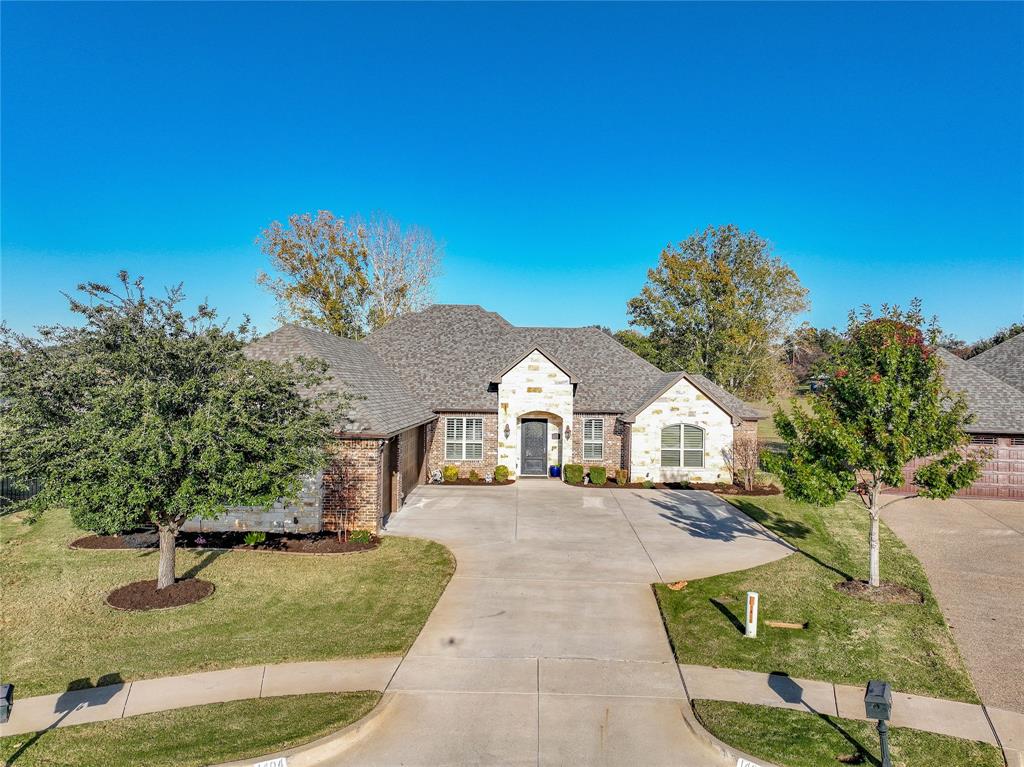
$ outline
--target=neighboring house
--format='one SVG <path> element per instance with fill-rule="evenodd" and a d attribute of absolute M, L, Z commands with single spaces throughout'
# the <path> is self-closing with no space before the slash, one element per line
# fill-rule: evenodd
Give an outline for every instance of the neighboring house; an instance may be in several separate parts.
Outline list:
<path fill-rule="evenodd" d="M 938 353 L 943 363 L 943 373 L 948 388 L 963 393 L 974 421 L 965 428 L 971 438 L 971 444 L 989 450 L 993 457 L 984 465 L 982 477 L 971 487 L 958 494 L 967 497 L 1024 499 L 1024 334 L 1019 334 L 975 357 L 964 360 L 940 347 Z M 907 469 L 908 480 L 913 471 L 920 462 L 914 462 Z M 902 490 L 913 490 L 908 484 Z"/>
<path fill-rule="evenodd" d="M 756 432 L 757 421 L 767 415 L 726 392 L 702 375 L 660 371 L 598 328 L 514 327 L 497 314 L 469 305 L 436 305 L 395 320 L 359 342 L 288 324 L 250 345 L 252 357 L 282 360 L 305 355 L 327 361 L 331 384 L 355 396 L 345 423 L 339 425 L 333 465 L 324 473 L 322 491 L 324 527 L 377 529 L 404 501 L 405 496 L 434 470 L 455 465 L 464 477 L 473 469 L 482 477 L 504 464 L 515 477 L 547 477 L 551 466 L 572 463 L 628 470 L 632 480 L 730 482 L 725 455 L 738 431 Z"/>

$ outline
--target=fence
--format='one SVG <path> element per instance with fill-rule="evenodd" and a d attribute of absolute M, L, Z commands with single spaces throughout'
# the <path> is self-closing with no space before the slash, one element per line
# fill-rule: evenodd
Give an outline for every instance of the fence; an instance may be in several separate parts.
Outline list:
<path fill-rule="evenodd" d="M 29 499 L 36 495 L 41 489 L 41 483 L 35 480 L 31 481 L 25 486 L 19 486 L 13 479 L 6 477 L 0 477 L 0 508 L 6 507 L 15 502 Z"/>

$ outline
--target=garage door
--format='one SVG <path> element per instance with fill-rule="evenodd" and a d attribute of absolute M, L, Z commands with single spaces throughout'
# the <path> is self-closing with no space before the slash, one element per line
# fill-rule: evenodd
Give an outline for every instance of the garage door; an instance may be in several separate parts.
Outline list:
<path fill-rule="evenodd" d="M 981 478 L 969 488 L 956 494 L 961 497 L 969 497 L 1024 500 L 1024 435 L 998 436 L 978 435 L 973 438 L 972 445 L 979 448 L 988 450 L 992 455 L 991 459 L 984 465 Z M 904 473 L 907 483 L 899 492 L 913 493 L 914 489 L 910 484 L 914 470 L 925 461 L 915 461 L 908 465 Z"/>
<path fill-rule="evenodd" d="M 424 427 L 420 426 L 402 433 L 399 437 L 399 447 L 402 502 L 421 481 L 424 461 Z"/>

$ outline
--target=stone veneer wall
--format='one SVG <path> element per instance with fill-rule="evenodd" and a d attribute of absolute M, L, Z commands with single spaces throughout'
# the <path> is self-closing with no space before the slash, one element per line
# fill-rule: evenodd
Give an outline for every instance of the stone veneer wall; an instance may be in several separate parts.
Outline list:
<path fill-rule="evenodd" d="M 731 481 L 731 475 L 725 464 L 723 451 L 731 447 L 733 434 L 732 418 L 685 379 L 680 381 L 638 415 L 631 428 L 631 477 L 635 482 L 647 479 L 654 481 L 684 481 L 689 480 L 701 482 Z M 675 424 L 689 424 L 703 428 L 705 432 L 704 469 L 680 468 L 661 468 L 661 428 Z"/>
<path fill-rule="evenodd" d="M 499 463 L 497 429 L 498 418 L 496 413 L 446 412 L 439 414 L 437 420 L 425 426 L 427 445 L 427 477 L 435 469 L 442 470 L 445 465 L 453 465 L 459 468 L 460 476 L 465 476 L 473 469 L 482 477 L 488 473 L 493 473 L 495 466 Z M 447 417 L 468 417 L 483 418 L 483 457 L 479 460 L 445 460 L 445 433 Z"/>
<path fill-rule="evenodd" d="M 325 530 L 364 529 L 379 532 L 382 516 L 381 492 L 383 468 L 381 458 L 382 439 L 339 439 L 328 448 L 333 458 L 323 474 L 323 524 Z"/>
<path fill-rule="evenodd" d="M 276 501 L 269 509 L 258 506 L 227 506 L 225 513 L 213 519 L 194 518 L 187 521 L 180 529 L 187 532 L 260 531 L 282 533 L 304 533 L 319 532 L 322 528 L 322 474 L 303 479 L 302 489 L 296 499 Z"/>
<path fill-rule="evenodd" d="M 609 478 L 614 478 L 614 471 L 619 468 L 628 467 L 627 462 L 626 425 L 619 421 L 616 414 L 590 414 L 576 413 L 573 418 L 572 431 L 572 463 L 582 464 L 587 467 L 594 465 L 601 465 L 608 469 Z M 584 460 L 583 446 L 584 428 L 584 420 L 598 418 L 603 419 L 603 430 L 604 456 L 602 461 L 592 461 Z M 567 456 L 565 462 L 570 462 Z"/>
<path fill-rule="evenodd" d="M 539 351 L 534 350 L 504 375 L 498 387 L 498 417 L 497 421 L 498 447 L 497 463 L 505 464 L 514 476 L 520 475 L 520 418 L 525 417 L 548 418 L 548 461 L 549 465 L 566 461 L 567 457 L 561 453 L 565 425 L 572 423 L 574 391 L 569 376 Z M 505 425 L 509 425 L 509 436 L 504 437 Z"/>

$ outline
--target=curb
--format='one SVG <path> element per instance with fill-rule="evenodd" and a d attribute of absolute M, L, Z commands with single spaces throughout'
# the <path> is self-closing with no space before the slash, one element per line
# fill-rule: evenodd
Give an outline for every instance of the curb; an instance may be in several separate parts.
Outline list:
<path fill-rule="evenodd" d="M 278 752 L 218 764 L 211 767 L 250 767 L 256 763 L 278 759 L 287 759 L 288 767 L 313 767 L 339 755 L 360 741 L 374 733 L 387 718 L 394 694 L 384 693 L 375 708 L 361 719 L 334 733 L 329 734 L 311 742 Z"/>
<path fill-rule="evenodd" d="M 677 662 L 676 666 L 686 699 L 685 705 L 681 707 L 684 721 L 691 731 L 714 751 L 723 757 L 731 760 L 739 767 L 779 767 L 773 763 L 762 760 L 738 749 L 720 740 L 711 733 L 701 724 L 693 710 L 693 701 L 690 695 L 682 670 Z"/>

